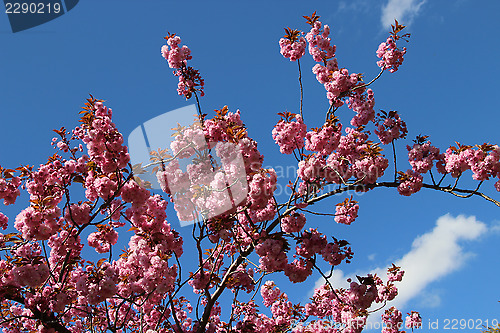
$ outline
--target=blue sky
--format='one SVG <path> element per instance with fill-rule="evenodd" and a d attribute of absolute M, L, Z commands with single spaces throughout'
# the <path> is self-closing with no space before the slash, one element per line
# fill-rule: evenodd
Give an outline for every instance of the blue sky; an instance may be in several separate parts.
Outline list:
<path fill-rule="evenodd" d="M 368 80 L 378 73 L 375 51 L 387 35 L 388 25 L 396 16 L 412 34 L 404 64 L 396 74 L 385 73 L 373 86 L 377 109 L 398 110 L 409 126 L 408 142 L 398 142 L 399 170 L 410 168 L 404 161 L 405 145 L 418 134 L 429 135 L 433 144 L 445 149 L 456 141 L 467 144 L 499 143 L 500 108 L 497 100 L 500 41 L 498 37 L 500 2 L 467 0 L 449 1 L 390 0 L 316 1 L 190 2 L 188 6 L 179 2 L 151 1 L 100 1 L 86 0 L 58 19 L 25 31 L 12 34 L 6 14 L 0 14 L 1 80 L 0 164 L 4 167 L 44 163 L 53 150 L 50 144 L 54 128 L 76 126 L 79 109 L 90 92 L 114 110 L 114 121 L 125 137 L 137 126 L 158 115 L 191 104 L 176 94 L 176 80 L 159 52 L 167 31 L 177 33 L 192 50 L 192 65 L 200 70 L 206 85 L 202 106 L 205 113 L 228 104 L 230 110 L 241 109 L 243 120 L 265 156 L 265 166 L 286 169 L 294 163 L 292 157 L 279 155 L 270 133 L 278 119 L 277 112 L 298 112 L 297 65 L 279 55 L 278 41 L 287 26 L 307 30 L 303 16 L 317 11 L 323 23 L 330 25 L 340 67 L 363 73 Z M 400 196 L 393 190 L 381 189 L 356 197 L 360 204 L 359 217 L 352 226 L 336 225 L 331 218 L 310 218 L 307 225 L 351 242 L 355 255 L 353 263 L 339 268 L 332 280 L 340 285 L 349 276 L 376 270 L 396 261 L 407 266 L 408 274 L 401 290 L 399 305 L 404 312 L 420 310 L 427 330 L 429 320 L 439 324 L 437 331 L 444 331 L 445 319 L 473 319 L 476 325 L 499 318 L 500 296 L 498 292 L 500 223 L 499 208 L 488 202 L 475 198 L 466 200 L 424 190 L 409 198 Z M 314 63 L 308 58 L 302 62 L 304 89 L 304 111 L 308 127 L 321 126 L 328 106 L 324 90 L 310 71 Z M 303 302 L 309 297 L 318 277 L 313 277 L 299 289 L 284 280 L 283 287 L 294 301 Z M 332 211 L 342 196 L 316 206 L 319 211 Z M 1 207 L 12 222 L 20 207 Z M 484 191 L 499 198 L 490 183 L 484 185 Z M 340 113 L 345 121 L 352 115 L 343 108 Z M 186 227 L 180 232 L 190 234 Z"/>

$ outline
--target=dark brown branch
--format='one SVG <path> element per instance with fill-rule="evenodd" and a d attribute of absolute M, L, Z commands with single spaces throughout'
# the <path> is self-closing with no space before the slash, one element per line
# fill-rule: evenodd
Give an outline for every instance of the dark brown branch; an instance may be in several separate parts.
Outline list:
<path fill-rule="evenodd" d="M 53 312 L 48 313 L 42 312 L 35 308 L 28 308 L 33 314 L 34 318 L 40 320 L 40 321 L 44 327 L 53 329 L 60 333 L 71 333 L 71 331 L 64 326 L 55 316 Z M 25 299 L 18 295 L 14 295 L 6 294 L 5 297 L 7 299 L 25 305 Z"/>

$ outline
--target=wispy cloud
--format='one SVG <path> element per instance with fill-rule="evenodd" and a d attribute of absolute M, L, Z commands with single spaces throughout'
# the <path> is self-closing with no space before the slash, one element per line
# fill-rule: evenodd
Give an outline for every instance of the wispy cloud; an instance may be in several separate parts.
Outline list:
<path fill-rule="evenodd" d="M 431 231 L 419 236 L 414 240 L 410 251 L 395 262 L 396 266 L 401 266 L 405 273 L 403 281 L 397 284 L 399 292 L 397 297 L 391 304 L 402 309 L 413 297 L 420 296 L 419 304 L 434 307 L 440 304 L 439 294 L 425 289 L 433 282 L 460 269 L 468 259 L 472 257 L 473 253 L 465 251 L 462 242 L 476 240 L 488 230 L 487 226 L 473 216 L 467 217 L 461 215 L 454 217 L 448 214 L 437 219 L 435 227 Z M 340 270 L 335 270 L 329 282 L 336 288 L 344 288 L 348 287 L 344 273 Z M 362 275 L 369 273 L 375 273 L 383 279 L 386 275 L 386 268 L 377 268 L 363 272 L 357 272 L 347 276 Z M 316 287 L 325 282 L 322 278 L 316 282 Z"/>
<path fill-rule="evenodd" d="M 491 228 L 490 229 L 491 232 L 496 233 L 500 233 L 500 221 L 498 220 L 496 221 L 494 221 Z"/>
<path fill-rule="evenodd" d="M 395 18 L 402 24 L 406 25 L 410 25 L 415 17 L 419 12 L 422 6 L 427 0 L 388 0 L 387 4 L 382 7 L 381 23 L 384 29 L 388 29 L 392 23 L 393 25 Z"/>

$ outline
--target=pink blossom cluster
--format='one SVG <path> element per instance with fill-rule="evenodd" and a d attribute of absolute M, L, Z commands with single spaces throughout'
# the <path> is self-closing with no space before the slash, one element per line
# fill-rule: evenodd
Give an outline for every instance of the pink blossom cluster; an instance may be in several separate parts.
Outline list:
<path fill-rule="evenodd" d="M 112 110 L 101 103 L 103 102 L 95 102 L 95 116 L 90 126 L 83 128 L 85 131 L 81 139 L 86 144 L 89 158 L 105 173 L 109 173 L 114 172 L 118 169 L 125 168 L 130 160 L 127 147 L 124 143 L 123 137 L 111 120 L 112 114 Z"/>
<path fill-rule="evenodd" d="M 403 277 L 405 272 L 398 267 L 394 265 L 393 266 L 393 267 L 389 269 L 387 275 L 388 281 L 392 282 L 399 281 L 399 282 L 402 281 Z"/>
<path fill-rule="evenodd" d="M 174 198 L 175 208 L 181 221 L 192 221 L 200 212 L 206 216 L 211 217 L 235 209 L 237 205 L 245 200 L 247 192 L 247 176 L 245 172 L 246 167 L 244 160 L 247 155 L 254 159 L 262 157 L 253 151 L 251 143 L 248 139 L 242 141 L 242 146 L 232 142 L 211 142 L 210 146 L 215 148 L 215 152 L 222 162 L 222 166 L 215 166 L 213 152 L 209 150 L 204 132 L 198 122 L 191 126 L 179 129 L 176 135 L 176 139 L 171 143 L 170 148 L 175 157 L 171 157 L 166 161 L 162 160 L 161 168 L 156 173 L 157 178 L 163 190 Z M 188 164 L 185 172 L 180 167 L 182 159 L 195 158 L 197 162 Z M 245 146 L 245 155 L 240 151 Z"/>
<path fill-rule="evenodd" d="M 339 164 L 338 158 L 342 159 L 346 158 L 351 165 L 349 171 L 344 174 L 354 176 L 360 183 L 367 184 L 374 183 L 379 177 L 383 176 L 385 170 L 388 166 L 388 160 L 381 155 L 379 147 L 368 140 L 368 134 L 359 129 L 346 128 L 347 135 L 341 137 L 340 143 L 336 153 L 338 153 L 337 158 L 328 159 L 326 164 L 332 167 Z"/>
<path fill-rule="evenodd" d="M 336 205 L 336 211 L 334 220 L 338 223 L 349 225 L 354 222 L 358 215 L 359 206 L 356 201 L 351 199 L 348 199 L 343 202 Z"/>
<path fill-rule="evenodd" d="M 350 74 L 348 70 L 344 68 L 335 70 L 333 71 L 322 65 L 316 64 L 313 68 L 313 72 L 316 76 L 317 80 L 324 85 L 327 93 L 327 98 L 334 107 L 339 107 L 343 105 L 342 97 L 346 96 L 348 91 L 357 85 L 360 79 L 359 75 L 354 73 Z"/>
<path fill-rule="evenodd" d="M 241 119 L 241 114 L 239 109 L 234 112 L 228 111 L 228 107 L 226 106 L 220 110 L 216 110 L 218 113 L 218 115 L 212 119 L 208 119 L 203 122 L 203 130 L 208 139 L 209 142 L 214 142 L 225 141 L 223 142 L 231 141 L 232 137 L 230 129 L 243 129 L 243 122 Z M 245 131 L 241 133 L 241 138 L 244 138 L 248 137 Z"/>
<path fill-rule="evenodd" d="M 219 255 L 214 257 L 217 259 L 211 260 L 205 260 L 196 274 L 192 274 L 192 279 L 188 282 L 192 287 L 194 292 L 198 294 L 202 294 L 204 290 L 212 288 L 215 286 L 214 275 L 221 267 L 223 263 L 221 259 L 221 249 L 217 249 L 214 253 Z M 231 285 L 233 287 L 238 284 L 235 280 Z"/>
<path fill-rule="evenodd" d="M 90 222 L 90 218 L 91 206 L 87 203 L 82 203 L 81 205 L 77 204 L 71 204 L 65 211 L 64 217 L 67 222 L 76 225 L 80 226 L 85 225 Z"/>
<path fill-rule="evenodd" d="M 307 126 L 304 124 L 301 116 L 297 114 L 295 117 L 295 121 L 281 120 L 276 124 L 272 131 L 273 138 L 280 148 L 280 152 L 284 154 L 290 154 L 296 149 L 300 149 L 304 147 L 304 139 L 306 136 Z"/>
<path fill-rule="evenodd" d="M 423 184 L 423 178 L 421 174 L 414 171 L 410 169 L 405 172 L 407 173 L 401 173 L 399 178 L 400 182 L 397 188 L 400 195 L 409 196 L 417 192 L 422 188 Z"/>
<path fill-rule="evenodd" d="M 261 286 L 260 293 L 263 299 L 263 303 L 265 307 L 269 307 L 270 306 L 275 302 L 279 300 L 280 296 L 282 296 L 280 289 L 275 285 L 274 281 L 267 281 Z"/>
<path fill-rule="evenodd" d="M 25 185 L 27 191 L 30 195 L 31 206 L 20 212 L 17 216 L 14 225 L 22 234 L 25 239 L 32 240 L 45 240 L 57 232 L 60 227 L 63 220 L 60 217 L 61 211 L 58 205 L 64 197 L 64 187 L 70 185 L 74 172 L 80 172 L 86 168 L 87 159 L 81 158 L 78 160 L 67 161 L 56 159 L 44 165 L 40 165 L 38 170 L 30 173 Z"/>
<path fill-rule="evenodd" d="M 43 263 L 38 265 L 27 264 L 22 266 L 15 267 L 11 272 L 13 280 L 13 282 L 21 286 L 28 286 L 34 288 L 40 286 L 46 280 L 49 275 L 49 269 L 46 264 Z"/>
<path fill-rule="evenodd" d="M 110 298 L 117 293 L 118 289 L 116 285 L 118 281 L 118 277 L 117 270 L 108 262 L 104 262 L 98 267 L 87 266 L 84 272 L 79 272 L 75 270 L 73 273 L 73 277 L 80 302 L 92 305 L 97 304 L 104 301 L 105 299 Z"/>
<path fill-rule="evenodd" d="M 352 171 L 350 163 L 348 159 L 338 152 L 334 152 L 328 157 L 326 161 L 325 178 L 326 181 L 331 183 L 340 184 L 346 183 L 352 175 Z"/>
<path fill-rule="evenodd" d="M 163 170 L 160 169 L 156 174 L 157 179 L 163 191 L 168 194 L 174 194 L 178 192 L 186 190 L 189 186 L 189 178 L 188 174 L 181 169 L 178 159 L 174 159 L 165 165 Z"/>
<path fill-rule="evenodd" d="M 315 229 L 309 228 L 311 229 L 303 231 L 298 239 L 298 243 L 295 249 L 297 254 L 302 257 L 308 259 L 312 258 L 316 254 L 320 254 L 324 260 L 328 262 L 333 266 L 339 265 L 343 261 L 349 262 L 353 254 L 347 242 L 335 240 L 332 242 L 328 242 L 326 236 L 322 234 Z"/>
<path fill-rule="evenodd" d="M 106 253 L 110 251 L 112 245 L 115 245 L 118 239 L 118 233 L 111 226 L 107 225 L 102 225 L 97 232 L 92 232 L 87 238 L 89 246 L 94 247 L 97 253 Z"/>
<path fill-rule="evenodd" d="M 313 265 L 313 261 L 310 259 L 299 258 L 295 259 L 284 268 L 284 274 L 288 277 L 291 282 L 296 283 L 304 282 L 312 273 Z"/>
<path fill-rule="evenodd" d="M 349 288 L 345 294 L 344 299 L 350 304 L 354 305 L 355 308 L 368 309 L 377 298 L 378 294 L 378 290 L 376 285 L 374 283 L 372 284 L 358 283 L 351 280 Z M 370 274 L 367 278 L 371 278 Z"/>
<path fill-rule="evenodd" d="M 252 292 L 255 288 L 255 283 L 253 279 L 254 273 L 254 268 L 247 268 L 243 266 L 240 266 L 233 275 L 232 273 L 230 280 L 228 284 L 228 288 L 230 288 L 234 293 L 237 290 L 243 290 L 247 293 Z"/>
<path fill-rule="evenodd" d="M 388 166 L 388 160 L 380 154 L 380 148 L 375 144 L 368 140 L 368 133 L 359 128 L 358 129 L 346 128 L 346 135 L 341 137 L 336 151 L 327 158 L 323 175 L 326 181 L 339 184 L 345 184 L 351 177 L 355 177 L 360 184 L 369 184 L 374 183 L 377 179 L 383 175 L 385 170 Z"/>
<path fill-rule="evenodd" d="M 408 154 L 408 158 L 409 162 L 412 167 L 413 171 L 423 174 L 428 172 L 434 165 L 434 161 L 436 161 L 436 165 L 440 173 L 446 173 L 443 167 L 444 158 L 444 154 L 440 154 L 439 148 L 432 146 L 430 142 L 421 143 L 416 143 L 411 147 L 407 145 Z"/>
<path fill-rule="evenodd" d="M 7 229 L 8 225 L 8 217 L 4 214 L 1 212 L 0 213 L 0 226 L 3 230 Z"/>
<path fill-rule="evenodd" d="M 285 250 L 285 245 L 284 240 L 278 239 L 267 238 L 255 247 L 255 251 L 260 258 L 259 261 L 260 264 L 259 267 L 262 271 L 269 272 L 281 271 L 284 270 L 288 262 Z"/>
<path fill-rule="evenodd" d="M 422 325 L 422 319 L 419 313 L 414 311 L 411 311 L 411 313 L 408 313 L 408 315 L 405 320 L 405 325 L 407 328 L 416 329 L 420 328 Z"/>
<path fill-rule="evenodd" d="M 365 94 L 363 87 L 362 89 L 357 89 L 349 99 L 348 102 L 348 107 L 353 110 L 357 114 L 351 119 L 350 124 L 355 127 L 363 126 L 374 120 L 375 116 L 374 106 L 375 104 L 374 98 L 374 94 L 372 89 L 367 89 Z"/>
<path fill-rule="evenodd" d="M 256 329 L 268 331 L 273 329 L 273 327 L 287 327 L 292 328 L 303 315 L 303 311 L 301 308 L 289 301 L 287 294 L 280 291 L 273 281 L 267 281 L 261 288 L 261 295 L 264 301 L 264 305 L 270 308 L 272 316 L 271 319 L 263 314 L 258 314 L 254 312 L 256 310 L 250 309 L 246 310 L 247 313 L 246 317 L 247 321 L 251 322 Z"/>
<path fill-rule="evenodd" d="M 298 167 L 297 174 L 303 181 L 314 183 L 319 183 L 321 179 L 325 177 L 325 173 L 324 171 L 326 164 L 325 159 L 322 157 L 313 156 L 303 160 L 298 163 Z"/>
<path fill-rule="evenodd" d="M 30 206 L 19 213 L 16 217 L 14 227 L 19 231 L 20 231 L 24 238 L 30 240 L 45 240 L 47 239 L 58 231 L 61 225 L 60 216 L 60 209 L 56 207 L 40 210 L 32 206 Z"/>
<path fill-rule="evenodd" d="M 328 284 L 324 284 L 319 287 L 315 289 L 311 302 L 306 304 L 305 307 L 306 314 L 320 318 L 323 318 L 331 316 L 335 322 L 341 322 L 341 312 L 342 304 L 340 299 L 336 297 L 334 291 L 330 288 Z"/>
<path fill-rule="evenodd" d="M 377 129 L 374 131 L 377 135 L 383 144 L 388 144 L 392 142 L 397 139 L 405 138 L 408 132 L 407 129 L 406 124 L 400 117 L 398 113 L 394 111 L 390 111 L 389 113 L 382 112 L 384 113 L 378 115 L 379 119 L 376 124 Z"/>
<path fill-rule="evenodd" d="M 377 283 L 377 287 L 378 293 L 376 300 L 378 302 L 388 301 L 392 300 L 398 295 L 398 291 L 395 285 L 390 283 L 384 284 L 382 283 L 381 279 L 377 277 L 377 279 L 375 279 L 380 281 L 380 283 Z"/>
<path fill-rule="evenodd" d="M 394 283 L 394 282 L 398 281 L 402 281 L 404 275 L 404 271 L 403 271 L 398 267 L 393 264 L 392 267 L 387 268 L 387 279 L 386 283 L 379 277 L 375 275 L 373 278 L 374 282 L 377 287 L 377 296 L 375 300 L 378 304 L 379 303 L 392 300 L 398 295 L 398 290 Z"/>
<path fill-rule="evenodd" d="M 18 196 L 20 196 L 19 186 L 21 185 L 21 179 L 18 177 L 13 177 L 8 181 L 0 176 L 0 200 L 4 199 L 4 204 L 7 205 L 14 204 Z"/>
<path fill-rule="evenodd" d="M 499 179 L 500 177 L 500 146 L 494 146 L 488 147 L 488 145 L 484 145 L 477 147 L 471 160 L 469 160 L 469 164 L 472 172 L 473 173 L 472 178 L 480 181 L 487 180 L 492 177 L 496 174 Z"/>
<path fill-rule="evenodd" d="M 47 243 L 50 247 L 49 265 L 55 273 L 59 274 L 62 268 L 59 264 L 65 260 L 78 260 L 79 257 L 84 246 L 82 243 L 77 229 L 73 229 L 69 231 L 67 230 L 62 230 L 57 234 L 52 235 L 49 239 Z"/>
<path fill-rule="evenodd" d="M 397 48 L 394 38 L 391 36 L 387 38 L 386 42 L 381 43 L 376 51 L 377 57 L 382 60 L 377 61 L 377 65 L 384 70 L 388 70 L 392 73 L 398 70 L 398 68 L 402 63 L 404 59 L 403 58 L 406 53 L 406 49 L 404 46 L 402 50 Z"/>
<path fill-rule="evenodd" d="M 180 159 L 184 158 L 188 158 L 194 155 L 197 150 L 203 150 L 207 145 L 204 133 L 202 129 L 199 125 L 199 123 L 196 123 L 191 126 L 178 131 L 174 141 L 170 145 L 171 150 L 173 155 Z"/>
<path fill-rule="evenodd" d="M 17 323 L 14 321 L 5 321 L 2 325 L 2 330 L 6 332 L 21 332 L 19 326 L 28 331 L 35 331 L 39 330 L 41 332 L 47 332 L 47 330 L 40 326 L 42 325 L 38 325 L 37 321 L 33 319 L 28 319 L 33 317 L 33 312 L 26 308 L 17 305 L 13 305 L 9 307 L 9 312 L 15 317 L 19 317 L 24 319 L 21 324 Z"/>
<path fill-rule="evenodd" d="M 344 327 L 343 331 L 348 332 L 361 332 L 366 324 L 366 317 L 360 314 L 359 310 L 366 309 L 373 303 L 376 292 L 376 287 L 351 282 L 348 290 L 339 289 L 335 290 L 331 289 L 330 285 L 325 284 L 315 289 L 311 303 L 305 304 L 305 311 L 308 316 L 314 316 L 321 319 L 330 317 L 332 321 L 341 325 Z M 307 325 L 296 332 L 308 332 L 312 325 Z M 320 332 L 333 332 L 325 328 L 321 328 Z M 312 326 L 315 328 L 318 326 Z"/>
<path fill-rule="evenodd" d="M 327 24 L 322 27 L 322 23 L 320 21 L 316 21 L 312 26 L 311 30 L 306 34 L 306 38 L 309 43 L 309 47 L 308 49 L 310 54 L 316 62 L 322 62 L 334 57 L 335 57 L 336 46 L 331 44 L 331 40 L 329 37 L 330 32 L 330 28 Z"/>
<path fill-rule="evenodd" d="M 475 154 L 473 150 L 468 148 L 464 149 L 454 150 L 452 148 L 448 148 L 445 153 L 445 168 L 446 172 L 450 173 L 452 177 L 456 178 L 460 176 L 463 172 L 470 169 L 469 161 L 472 159 Z"/>
<path fill-rule="evenodd" d="M 444 155 L 444 168 L 446 172 L 450 173 L 452 177 L 458 177 L 467 170 L 471 170 L 473 174 L 471 178 L 482 181 L 487 180 L 491 177 L 496 177 L 500 178 L 500 146 L 484 144 L 475 148 L 468 146 L 463 146 L 459 145 L 458 149 L 454 147 L 451 147 L 447 149 Z M 500 180 L 495 185 L 498 191 L 500 191 Z"/>
<path fill-rule="evenodd" d="M 254 174 L 249 184 L 249 190 L 247 199 L 249 204 L 251 218 L 254 223 L 261 222 L 272 219 L 275 216 L 276 212 L 275 206 L 272 198 L 277 187 L 277 175 L 273 168 Z"/>
<path fill-rule="evenodd" d="M 301 58 L 305 54 L 306 44 L 306 40 L 301 36 L 298 40 L 292 41 L 286 38 L 281 38 L 279 42 L 280 48 L 280 52 L 285 58 L 289 58 L 291 61 L 295 61 Z"/>
<path fill-rule="evenodd" d="M 402 314 L 399 310 L 394 307 L 390 307 L 392 308 L 385 310 L 384 314 L 382 314 L 382 321 L 383 321 L 385 325 L 383 329 L 382 328 L 382 333 L 392 333 L 405 332 L 400 330 L 401 329 L 403 325 Z"/>
<path fill-rule="evenodd" d="M 340 140 L 341 134 L 342 124 L 333 125 L 326 123 L 319 129 L 314 129 L 306 133 L 306 137 L 305 148 L 307 150 L 316 152 L 320 155 L 328 155 L 332 153 L 338 146 Z"/>
<path fill-rule="evenodd" d="M 187 65 L 187 60 L 192 59 L 191 52 L 189 48 L 185 45 L 178 47 L 181 42 L 181 37 L 173 35 L 175 36 L 167 36 L 167 45 L 163 45 L 161 49 L 162 56 L 166 59 L 168 63 L 170 68 L 177 69 Z"/>
<path fill-rule="evenodd" d="M 356 160 L 352 167 L 352 172 L 355 178 L 362 184 L 372 184 L 376 182 L 384 173 L 388 166 L 388 160 L 384 157 L 379 155 L 375 156 L 371 156 L 363 156 L 363 158 Z"/>
<path fill-rule="evenodd" d="M 177 91 L 179 95 L 182 95 L 189 99 L 195 91 L 200 91 L 201 96 L 205 95 L 203 89 L 204 85 L 204 81 L 198 71 L 191 67 L 187 67 L 187 61 L 192 59 L 191 52 L 189 48 L 185 45 L 179 47 L 181 40 L 180 36 L 170 35 L 164 38 L 167 40 L 167 45 L 163 45 L 161 49 L 162 56 L 167 60 L 169 67 L 177 70 L 172 73 L 179 78 Z"/>
<path fill-rule="evenodd" d="M 188 68 L 183 68 L 174 72 L 174 75 L 179 77 L 179 80 L 177 89 L 178 95 L 183 95 L 187 99 L 191 98 L 193 92 L 200 91 L 200 95 L 204 97 L 204 80 L 198 70 L 196 70 L 191 67 L 186 67 Z"/>
<path fill-rule="evenodd" d="M 174 157 L 163 163 L 156 174 L 162 189 L 174 199 L 174 207 L 181 221 L 191 221 L 200 212 L 208 217 L 212 217 L 236 211 L 238 205 L 249 205 L 248 215 L 254 223 L 270 219 L 274 216 L 276 210 L 271 198 L 276 186 L 276 176 L 274 170 L 267 170 L 261 169 L 263 157 L 259 152 L 255 141 L 249 138 L 241 120 L 239 111 L 233 113 L 228 111 L 228 107 L 217 111 L 217 116 L 213 119 L 205 120 L 202 127 L 200 122 L 188 127 L 179 128 L 174 140 L 170 147 Z M 185 172 L 181 169 L 179 160 L 195 157 L 197 163 L 188 163 Z M 211 234 L 211 238 L 223 237 L 228 239 L 228 232 L 218 228 Z M 221 165 L 215 164 L 215 157 L 221 160 Z"/>
<path fill-rule="evenodd" d="M 118 270 L 121 282 L 117 285 L 121 294 L 127 295 L 144 292 L 154 292 L 160 295 L 172 290 L 177 274 L 177 265 L 169 263 L 169 258 L 175 254 L 178 258 L 183 252 L 182 246 L 183 241 L 166 220 L 166 215 L 165 211 L 167 203 L 158 195 L 148 197 L 142 205 L 132 206 L 127 209 L 126 214 L 137 230 L 136 235 L 131 237 L 126 255 L 122 256 L 115 264 Z"/>
<path fill-rule="evenodd" d="M 306 222 L 306 218 L 304 214 L 295 212 L 291 214 L 286 216 L 281 219 L 281 227 L 283 231 L 287 233 L 300 232 L 304 226 Z"/>
<path fill-rule="evenodd" d="M 240 111 L 232 112 L 227 112 L 227 106 L 221 110 L 219 115 L 213 119 L 205 120 L 203 126 L 203 130 L 210 148 L 217 142 L 235 142 L 239 148 L 232 151 L 239 150 L 243 158 L 243 162 L 245 167 L 245 171 L 247 175 L 252 175 L 259 171 L 261 168 L 263 160 L 263 155 L 258 151 L 256 141 L 248 137 L 248 136 L 240 116 Z M 234 137 L 236 133 L 238 136 Z"/>
<path fill-rule="evenodd" d="M 315 289 L 311 302 L 305 305 L 305 311 L 308 316 L 314 316 L 320 319 L 329 317 L 334 322 L 343 324 L 348 332 L 360 332 L 366 324 L 366 317 L 360 314 L 359 310 L 370 308 L 375 303 L 383 303 L 394 298 L 397 293 L 397 290 L 391 281 L 387 282 L 385 285 L 381 279 L 375 275 L 368 274 L 366 277 L 357 277 L 360 283 L 347 279 L 350 284 L 349 289 L 340 289 L 332 290 L 330 284 L 325 284 Z M 389 280 L 400 281 L 404 272 L 400 271 L 399 267 L 394 266 L 388 269 Z M 391 316 L 383 317 L 390 322 Z M 307 330 L 300 329 L 299 332 L 307 332 Z"/>
<path fill-rule="evenodd" d="M 317 64 L 313 66 L 312 71 L 316 76 L 317 81 L 322 84 L 324 84 L 328 82 L 332 79 L 332 73 L 337 71 L 339 70 L 338 65 L 337 58 L 332 58 L 334 59 L 328 60 L 326 63 L 326 67 L 325 65 Z"/>

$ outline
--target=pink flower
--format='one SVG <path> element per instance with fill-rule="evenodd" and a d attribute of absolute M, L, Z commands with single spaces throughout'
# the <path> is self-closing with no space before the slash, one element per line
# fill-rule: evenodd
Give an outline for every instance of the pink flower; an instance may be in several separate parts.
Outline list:
<path fill-rule="evenodd" d="M 268 307 L 278 300 L 281 294 L 281 290 L 277 287 L 273 281 L 266 281 L 261 287 L 260 293 L 263 298 L 264 302 L 264 306 Z"/>
<path fill-rule="evenodd" d="M 387 38 L 386 42 L 380 44 L 376 53 L 378 57 L 382 60 L 377 61 L 377 65 L 384 70 L 388 69 L 392 73 L 398 70 L 398 68 L 402 63 L 404 59 L 403 58 L 406 53 L 406 49 L 404 46 L 402 50 L 397 48 L 396 44 L 392 36 Z"/>
<path fill-rule="evenodd" d="M 191 53 L 190 49 L 186 46 L 178 47 L 181 42 L 181 38 L 178 36 L 170 36 L 167 38 L 167 45 L 163 45 L 161 51 L 163 57 L 168 61 L 169 67 L 174 69 L 179 68 L 186 64 L 188 60 L 192 59 Z"/>
<path fill-rule="evenodd" d="M 359 206 L 355 200 L 352 200 L 352 195 L 351 198 L 347 198 L 342 202 L 336 205 L 336 213 L 334 218 L 335 222 L 344 224 L 349 225 L 354 222 L 358 215 Z"/>
<path fill-rule="evenodd" d="M 367 125 L 369 121 L 373 121 L 375 117 L 375 112 L 373 108 L 375 104 L 373 91 L 370 89 L 366 90 L 366 94 L 364 94 L 364 88 L 355 90 L 353 96 L 349 97 L 348 105 L 353 111 L 357 113 L 352 119 L 350 123 L 352 126 L 357 127 Z"/>
<path fill-rule="evenodd" d="M 306 218 L 304 214 L 295 212 L 294 212 L 290 215 L 286 216 L 281 219 L 281 227 L 283 231 L 287 233 L 300 232 L 306 222 Z"/>
<path fill-rule="evenodd" d="M 285 38 L 281 38 L 279 42 L 280 48 L 280 53 L 286 58 L 290 58 L 290 61 L 295 61 L 301 58 L 305 53 L 306 44 L 306 40 L 302 37 L 301 37 L 293 42 Z"/>
<path fill-rule="evenodd" d="M 279 271 L 284 270 L 288 262 L 286 254 L 284 251 L 284 242 L 281 240 L 268 238 L 266 239 L 255 247 L 255 252 L 260 256 L 259 263 L 260 263 L 259 267 L 262 271 L 269 272 Z"/>
<path fill-rule="evenodd" d="M 323 31 L 321 31 L 322 25 L 320 21 L 316 21 L 309 32 L 306 35 L 306 39 L 309 43 L 309 52 L 313 57 L 316 62 L 322 62 L 331 58 L 335 57 L 336 46 L 330 44 L 332 40 L 328 37 L 330 32 L 330 28 L 327 24 L 323 26 Z"/>
<path fill-rule="evenodd" d="M 14 204 L 18 196 L 20 196 L 20 192 L 18 188 L 21 184 L 21 182 L 20 178 L 16 177 L 11 178 L 9 182 L 8 183 L 6 179 L 0 177 L 0 200 L 4 199 L 4 204 L 7 205 Z"/>
<path fill-rule="evenodd" d="M 285 119 L 282 119 L 277 123 L 272 131 L 273 138 L 280 148 L 280 152 L 284 154 L 291 154 L 294 149 L 300 149 L 304 147 L 304 139 L 306 135 L 307 126 L 304 124 L 301 116 L 288 113 L 283 113 Z"/>
<path fill-rule="evenodd" d="M 65 220 L 69 222 L 74 225 L 78 225 L 79 226 L 84 225 L 90 222 L 90 214 L 91 208 L 87 203 L 83 203 L 82 205 L 73 204 L 68 207 L 65 212 Z"/>
<path fill-rule="evenodd" d="M 335 125 L 326 123 L 319 129 L 314 129 L 306 133 L 306 138 L 305 149 L 317 152 L 321 155 L 328 155 L 332 153 L 338 146 L 340 140 L 341 134 L 342 124 Z"/>
<path fill-rule="evenodd" d="M 412 167 L 413 171 L 423 174 L 429 171 L 433 166 L 435 161 L 440 162 L 444 162 L 444 155 L 440 153 L 439 149 L 433 146 L 432 146 L 430 142 L 426 142 L 424 143 L 414 143 L 413 147 L 407 146 L 409 162 Z"/>
<path fill-rule="evenodd" d="M 408 313 L 408 315 L 405 320 L 405 325 L 407 328 L 416 329 L 420 328 L 422 325 L 422 318 L 421 318 L 419 313 L 414 311 L 411 311 L 411 313 Z"/>
<path fill-rule="evenodd" d="M 397 188 L 398 191 L 401 195 L 408 196 L 419 191 L 423 185 L 423 177 L 418 173 L 411 170 L 407 170 L 406 173 L 399 172 L 399 179 L 400 183 Z"/>
<path fill-rule="evenodd" d="M 378 119 L 376 125 L 377 129 L 374 131 L 380 139 L 381 143 L 385 144 L 389 144 L 394 140 L 406 137 L 408 131 L 407 130 L 406 123 L 400 118 L 399 114 L 395 111 L 386 112 L 382 111 L 377 115 Z"/>
<path fill-rule="evenodd" d="M 7 228 L 8 224 L 8 217 L 2 213 L 0 211 L 0 226 L 4 231 Z"/>
<path fill-rule="evenodd" d="M 394 307 L 389 308 L 391 309 L 386 310 L 384 314 L 382 314 L 382 319 L 386 326 L 382 329 L 382 333 L 394 333 L 403 332 L 399 329 L 403 327 L 402 326 L 403 321 L 402 318 L 402 313 Z"/>

